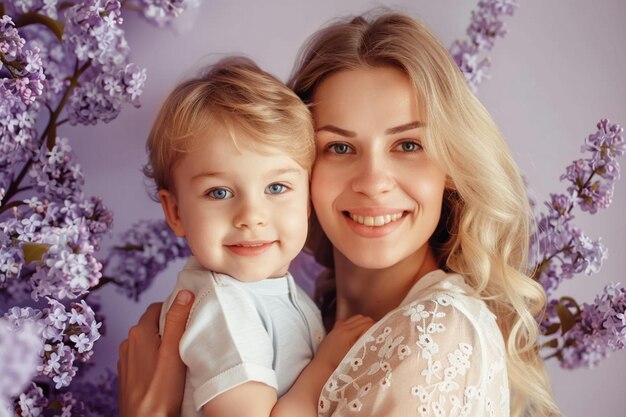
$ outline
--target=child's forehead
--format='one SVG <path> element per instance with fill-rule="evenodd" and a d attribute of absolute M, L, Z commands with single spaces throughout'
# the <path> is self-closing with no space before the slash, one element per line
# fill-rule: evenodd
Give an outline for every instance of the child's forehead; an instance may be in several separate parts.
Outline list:
<path fill-rule="evenodd" d="M 207 132 L 201 136 L 197 138 L 177 166 L 188 172 L 215 172 L 226 175 L 238 174 L 242 171 L 262 176 L 307 172 L 288 152 L 277 146 L 272 146 L 255 142 L 250 140 L 233 139 L 224 135 Z"/>

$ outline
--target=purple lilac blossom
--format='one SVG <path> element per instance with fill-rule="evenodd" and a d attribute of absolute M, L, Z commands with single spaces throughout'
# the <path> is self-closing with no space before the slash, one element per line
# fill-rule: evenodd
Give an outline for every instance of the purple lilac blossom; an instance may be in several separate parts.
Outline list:
<path fill-rule="evenodd" d="M 82 82 L 80 87 L 75 89 L 68 103 L 68 116 L 71 124 L 90 124 L 94 125 L 99 121 L 108 122 L 116 118 L 120 112 L 122 103 L 129 102 L 139 108 L 140 104 L 138 98 L 141 94 L 146 80 L 146 71 L 133 64 L 128 64 L 123 67 L 115 68 L 106 68 L 88 81 Z"/>
<path fill-rule="evenodd" d="M 93 309 L 83 300 L 71 303 L 69 309 L 59 302 L 51 298 L 47 298 L 48 307 L 40 311 L 29 307 L 23 308 L 13 307 L 5 314 L 4 318 L 12 328 L 20 328 L 26 323 L 37 323 L 39 331 L 40 344 L 43 340 L 43 349 L 39 348 L 40 362 L 36 369 L 39 375 L 47 377 L 52 381 L 56 389 L 68 386 L 76 374 L 78 368 L 76 362 L 85 362 L 92 356 L 94 343 L 100 338 L 100 331 L 101 323 Z"/>
<path fill-rule="evenodd" d="M 620 167 L 616 158 L 623 155 L 626 148 L 623 136 L 623 129 L 617 124 L 610 123 L 607 119 L 603 119 L 597 125 L 598 131 L 586 137 L 582 152 L 591 152 L 591 157 L 574 161 L 566 170 L 566 174 L 561 176 L 561 180 L 567 180 L 572 183 L 568 188 L 568 192 L 575 194 L 577 198 L 576 200 L 581 210 L 594 214 L 600 209 L 608 207 L 612 201 L 615 181 L 620 178 Z"/>
<path fill-rule="evenodd" d="M 597 296 L 593 304 L 584 304 L 581 309 L 581 319 L 561 339 L 561 367 L 569 369 L 584 367 L 593 368 L 603 359 L 607 357 L 612 352 L 626 348 L 626 289 L 619 284 L 609 284 L 604 289 L 602 294 Z"/>
<path fill-rule="evenodd" d="M 518 5 L 516 0 L 480 0 L 477 9 L 472 12 L 470 24 L 467 30 L 468 39 L 455 41 L 449 49 L 457 65 L 464 75 L 472 91 L 476 92 L 479 84 L 487 77 L 487 70 L 491 64 L 488 58 L 479 58 L 479 53 L 493 49 L 496 39 L 504 37 L 507 33 L 504 22 L 500 19 L 504 16 L 512 16 Z"/>
<path fill-rule="evenodd" d="M 48 405 L 48 401 L 44 395 L 42 388 L 33 383 L 32 383 L 28 390 L 18 396 L 16 407 L 15 415 L 23 417 L 40 417 L 44 415 L 44 410 Z"/>
<path fill-rule="evenodd" d="M 0 228 L 5 240 L 0 239 L 2 250 L 0 254 L 0 288 L 10 293 L 9 288 L 27 281 L 31 291 L 30 296 L 35 300 L 47 295 L 59 298 L 75 298 L 84 294 L 99 282 L 102 266 L 94 255 L 104 234 L 109 231 L 112 224 L 112 215 L 102 204 L 99 198 L 73 200 L 67 199 L 61 203 L 33 198 L 25 200 L 26 205 L 12 209 L 12 216 L 0 223 Z M 31 243 L 47 245 L 47 250 L 42 255 L 40 261 L 26 265 L 22 245 Z M 12 290 L 13 296 L 18 291 Z"/>
<path fill-rule="evenodd" d="M 57 12 L 58 0 L 12 0 L 7 6 L 7 11 L 9 15 L 13 15 L 27 13 L 39 13 L 55 19 L 57 18 Z"/>
<path fill-rule="evenodd" d="M 117 399 L 118 393 L 118 380 L 116 374 L 106 368 L 105 373 L 94 378 L 84 374 L 76 381 L 76 385 L 72 387 L 72 393 L 76 403 L 75 403 L 72 416 L 74 417 L 81 414 L 75 414 L 80 403 L 86 416 L 93 417 L 106 417 L 118 415 Z"/>
<path fill-rule="evenodd" d="M 603 262 L 608 256 L 607 249 L 601 242 L 600 238 L 595 241 L 591 239 L 580 229 L 570 224 L 573 217 L 571 210 L 574 204 L 573 196 L 564 194 L 551 194 L 551 202 L 546 204 L 548 211 L 539 215 L 537 226 L 537 233 L 534 237 L 532 252 L 541 260 L 537 263 L 539 267 L 538 273 L 539 280 L 549 296 L 555 291 L 562 281 L 572 278 L 575 274 L 584 273 L 588 276 L 599 272 Z"/>
<path fill-rule="evenodd" d="M 574 218 L 572 211 L 576 204 L 584 211 L 595 214 L 598 209 L 608 207 L 611 202 L 615 182 L 619 179 L 620 167 L 616 157 L 622 156 L 626 147 L 622 134 L 623 130 L 619 125 L 610 123 L 606 118 L 597 123 L 597 131 L 587 137 L 581 151 L 591 154 L 591 157 L 578 159 L 566 168 L 566 173 L 559 178 L 570 182 L 566 194 L 552 194 L 550 202 L 546 203 L 547 213 L 542 213 L 538 216 L 537 231 L 533 239 L 531 253 L 535 254 L 536 259 L 531 262 L 538 267 L 536 275 L 550 296 L 563 280 L 572 278 L 576 274 L 584 272 L 588 276 L 599 272 L 603 262 L 607 257 L 607 250 L 600 239 L 593 240 L 572 224 Z"/>
<path fill-rule="evenodd" d="M 0 18 L 0 52 L 2 53 L 0 63 L 0 72 L 2 76 L 0 86 L 0 96 L 5 100 L 19 100 L 26 106 L 32 105 L 43 92 L 45 76 L 41 59 L 38 48 L 30 49 L 24 49 L 26 41 L 19 34 L 10 16 L 5 15 Z"/>
<path fill-rule="evenodd" d="M 69 197 L 73 197 L 78 194 L 82 188 L 84 181 L 80 166 L 77 162 L 68 140 L 64 138 L 56 138 L 55 145 L 50 151 L 41 152 L 39 156 L 31 166 L 29 174 L 37 191 L 41 194 L 46 196 L 52 200 L 58 200 L 62 201 Z"/>
<path fill-rule="evenodd" d="M 118 116 L 122 103 L 128 102 L 138 107 L 139 103 L 138 98 L 142 91 L 146 78 L 146 71 L 134 64 L 128 63 L 129 48 L 121 28 L 122 21 L 120 1 L 112 0 L 89 0 L 71 7 L 65 13 L 66 24 L 63 41 L 81 63 L 89 63 L 90 68 L 82 75 L 80 85 L 74 89 L 67 104 L 67 112 L 70 124 L 95 124 L 99 121 L 109 122 Z"/>
<path fill-rule="evenodd" d="M 196 0 L 139 0 L 136 2 L 142 10 L 143 16 L 149 21 L 160 27 L 168 25 L 186 9 L 197 5 L 198 1 Z"/>
<path fill-rule="evenodd" d="M 43 94 L 45 77 L 41 58 L 38 53 L 38 48 L 24 49 L 26 42 L 16 29 L 11 17 L 4 15 L 0 19 L 0 86 L 0 203 L 4 200 L 5 194 L 14 178 L 13 169 L 28 160 L 35 154 L 37 146 L 36 141 L 35 119 L 39 109 L 38 97 Z"/>
<path fill-rule="evenodd" d="M 113 249 L 107 266 L 106 273 L 127 296 L 134 299 L 138 299 L 139 295 L 149 287 L 158 273 L 165 269 L 170 262 L 176 259 L 189 256 L 190 252 L 184 239 L 175 235 L 164 220 L 141 220 L 124 233 L 121 239 L 123 245 Z"/>
<path fill-rule="evenodd" d="M 19 395 L 37 373 L 37 368 L 41 362 L 42 342 L 40 335 L 40 323 L 34 320 L 24 322 L 17 326 L 13 323 L 6 319 L 0 318 L 0 415 L 11 403 L 13 398 Z"/>

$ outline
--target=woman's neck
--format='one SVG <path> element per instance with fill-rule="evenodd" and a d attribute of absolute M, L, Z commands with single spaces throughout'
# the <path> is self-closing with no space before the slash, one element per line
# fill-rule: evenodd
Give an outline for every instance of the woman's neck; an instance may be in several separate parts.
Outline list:
<path fill-rule="evenodd" d="M 384 269 L 367 269 L 356 266 L 342 254 L 334 250 L 335 275 L 337 290 L 337 304 L 336 319 L 345 319 L 356 314 L 361 314 L 369 316 L 378 321 L 390 311 L 399 306 L 408 292 L 419 279 L 427 273 L 439 268 L 434 254 L 431 248 L 428 247 L 394 265 Z"/>

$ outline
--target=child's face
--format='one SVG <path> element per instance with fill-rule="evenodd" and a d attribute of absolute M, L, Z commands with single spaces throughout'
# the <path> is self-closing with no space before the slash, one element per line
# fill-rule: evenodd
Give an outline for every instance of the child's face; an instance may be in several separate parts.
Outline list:
<path fill-rule="evenodd" d="M 194 256 L 207 269 L 230 275 L 242 281 L 254 281 L 270 277 L 277 277 L 285 275 L 290 262 L 303 247 L 306 237 L 309 206 L 308 193 L 308 173 L 286 154 L 272 148 L 266 155 L 242 145 L 237 149 L 223 128 L 216 126 L 210 132 L 199 138 L 193 148 L 175 164 L 173 171 L 175 192 L 160 191 L 159 195 L 169 224 L 177 235 L 185 236 Z M 245 144 L 253 141 L 247 135 L 237 132 L 238 144 Z"/>

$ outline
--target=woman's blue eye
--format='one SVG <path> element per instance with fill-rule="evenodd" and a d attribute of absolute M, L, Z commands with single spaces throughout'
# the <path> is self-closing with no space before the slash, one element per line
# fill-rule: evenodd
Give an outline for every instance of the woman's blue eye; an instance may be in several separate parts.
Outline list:
<path fill-rule="evenodd" d="M 274 183 L 267 186 L 266 190 L 266 194 L 280 194 L 286 191 L 288 187 L 282 184 L 278 183 Z"/>
<path fill-rule="evenodd" d="M 338 154 L 345 154 L 350 153 L 351 148 L 348 144 L 342 143 L 335 143 L 328 145 L 327 149 L 333 153 Z"/>
<path fill-rule="evenodd" d="M 405 141 L 396 146 L 396 150 L 398 150 L 404 152 L 416 152 L 423 149 L 423 148 L 420 143 L 413 141 Z"/>
<path fill-rule="evenodd" d="M 223 200 L 232 197 L 233 193 L 229 190 L 224 188 L 217 188 L 210 190 L 206 195 L 211 198 L 217 200 Z"/>

